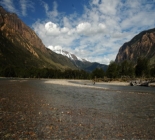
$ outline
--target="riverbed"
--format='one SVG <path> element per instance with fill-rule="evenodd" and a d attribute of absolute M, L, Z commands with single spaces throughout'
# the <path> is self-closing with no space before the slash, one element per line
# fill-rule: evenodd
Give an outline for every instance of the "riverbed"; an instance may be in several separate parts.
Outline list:
<path fill-rule="evenodd" d="M 111 84 L 97 83 L 94 85 L 89 81 L 62 80 L 40 79 L 4 79 L 0 79 L 0 138 L 3 139 L 155 139 L 155 88 L 145 87 L 130 87 L 126 84 L 119 85 Z"/>

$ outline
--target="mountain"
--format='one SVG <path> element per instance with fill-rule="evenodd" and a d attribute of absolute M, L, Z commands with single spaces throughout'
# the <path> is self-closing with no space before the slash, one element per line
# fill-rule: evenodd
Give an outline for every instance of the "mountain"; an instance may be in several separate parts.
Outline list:
<path fill-rule="evenodd" d="M 137 58 L 142 57 L 144 57 L 150 59 L 151 64 L 155 63 L 155 28 L 149 30 L 143 31 L 131 39 L 131 41 L 124 43 L 119 50 L 119 51 L 116 57 L 115 62 L 119 63 L 125 60 L 129 60 L 135 63 L 136 63 L 137 59 Z"/>
<path fill-rule="evenodd" d="M 90 72 L 92 72 L 94 69 L 99 68 L 104 69 L 102 70 L 106 71 L 108 66 L 104 64 L 102 64 L 95 62 L 90 62 L 85 59 L 79 57 L 69 52 L 65 51 L 61 49 L 57 49 L 55 50 L 51 50 L 58 54 L 60 54 L 67 57 L 73 61 L 73 62 L 77 67 L 77 68 Z"/>
<path fill-rule="evenodd" d="M 8 12 L 0 6 L 0 70 L 5 68 L 6 67 L 11 66 L 16 67 L 21 69 L 32 68 L 49 68 L 62 70 L 69 69 L 82 69 L 90 72 L 96 68 L 102 68 L 106 71 L 107 66 L 102 64 L 89 62 L 87 60 L 79 58 L 79 57 L 66 51 L 55 51 L 57 52 L 52 51 L 48 48 L 45 47 L 41 40 L 33 30 L 20 20 L 16 14 L 14 13 L 10 13 Z"/>
<path fill-rule="evenodd" d="M 61 55 L 59 55 L 55 53 L 49 49 L 45 47 L 41 40 L 32 29 L 25 24 L 20 20 L 16 14 L 12 13 L 10 13 L 5 10 L 0 5 L 0 62 L 1 68 L 8 67 L 6 66 L 11 66 L 23 68 L 35 67 L 36 68 L 49 68 L 62 70 L 70 68 L 71 69 L 77 69 L 77 68 L 72 61 L 68 58 Z"/>
<path fill-rule="evenodd" d="M 104 70 L 105 72 L 107 70 L 108 66 L 109 65 L 102 64 L 95 62 L 83 61 L 75 60 L 74 62 L 77 67 L 84 70 L 88 72 L 91 72 L 97 68 L 100 68 Z"/>
<path fill-rule="evenodd" d="M 76 56 L 76 55 L 73 54 L 67 51 L 61 50 L 63 49 L 58 49 L 54 50 L 50 49 L 53 51 L 58 54 L 60 54 L 69 58 L 70 59 L 74 61 L 77 60 L 82 61 L 86 61 L 86 60 Z"/>

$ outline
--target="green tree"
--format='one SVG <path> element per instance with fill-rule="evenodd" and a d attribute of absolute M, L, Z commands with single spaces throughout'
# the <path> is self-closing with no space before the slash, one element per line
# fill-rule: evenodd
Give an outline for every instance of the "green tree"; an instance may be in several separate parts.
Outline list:
<path fill-rule="evenodd" d="M 151 68 L 150 73 L 151 77 L 155 77 L 155 65 Z"/>
<path fill-rule="evenodd" d="M 119 69 L 117 68 L 119 68 L 117 63 L 113 61 L 111 61 L 106 72 L 107 77 L 110 78 L 117 78 L 119 74 Z"/>
<path fill-rule="evenodd" d="M 4 74 L 1 74 L 5 77 L 16 77 L 16 71 L 14 66 L 8 66 L 4 68 L 2 72 Z"/>
<path fill-rule="evenodd" d="M 97 78 L 102 78 L 106 75 L 105 74 L 104 70 L 100 68 L 96 68 L 96 69 L 92 71 L 92 78 L 96 77 Z"/>
<path fill-rule="evenodd" d="M 150 75 L 149 61 L 149 59 L 142 57 L 137 59 L 137 64 L 135 68 L 135 70 L 136 76 L 141 77 L 149 77 Z"/>
<path fill-rule="evenodd" d="M 128 76 L 133 77 L 134 75 L 134 67 L 133 63 L 127 60 L 126 60 L 122 62 L 119 69 L 120 71 L 120 76 Z"/>

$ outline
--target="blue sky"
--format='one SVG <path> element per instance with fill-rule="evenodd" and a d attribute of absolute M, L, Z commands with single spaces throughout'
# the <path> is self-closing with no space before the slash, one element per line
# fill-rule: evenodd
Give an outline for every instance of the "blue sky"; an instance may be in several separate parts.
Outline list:
<path fill-rule="evenodd" d="M 42 40 L 45 45 L 53 50 L 62 49 L 73 53 L 79 57 L 84 58 L 90 61 L 103 63 L 104 64 L 109 64 L 110 61 L 115 59 L 119 49 L 124 43 L 132 39 L 135 35 L 144 30 L 155 28 L 155 0 L 17 0 L 0 0 L 0 4 L 8 11 L 16 13 L 23 21 L 35 31 Z"/>

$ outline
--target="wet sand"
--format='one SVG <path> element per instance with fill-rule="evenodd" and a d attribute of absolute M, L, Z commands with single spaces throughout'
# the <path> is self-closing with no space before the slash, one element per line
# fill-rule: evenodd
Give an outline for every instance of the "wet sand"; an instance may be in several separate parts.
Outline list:
<path fill-rule="evenodd" d="M 142 139 L 155 139 L 155 94 L 143 92 L 116 91 L 108 89 L 95 87 L 91 83 L 84 81 L 81 85 L 69 80 L 35 80 L 29 79 L 25 80 L 21 79 L 17 80 L 0 79 L 0 139 L 72 139 Z"/>

